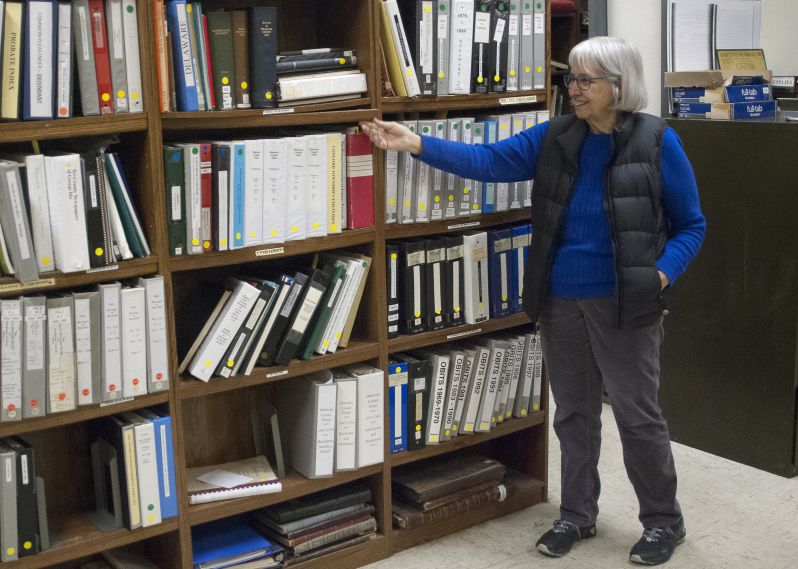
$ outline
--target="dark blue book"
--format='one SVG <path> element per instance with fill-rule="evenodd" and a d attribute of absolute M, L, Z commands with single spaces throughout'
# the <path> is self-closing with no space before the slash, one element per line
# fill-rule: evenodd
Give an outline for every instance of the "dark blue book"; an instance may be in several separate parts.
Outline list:
<path fill-rule="evenodd" d="M 506 316 L 511 313 L 514 293 L 513 265 L 511 261 L 512 239 L 512 228 L 487 231 L 488 241 L 489 290 L 490 306 L 490 314 L 491 318 Z"/>
<path fill-rule="evenodd" d="M 271 541 L 240 519 L 236 518 L 227 518 L 201 525 L 192 528 L 192 545 L 193 567 L 197 569 L 203 569 L 212 566 L 218 569 L 266 557 L 271 557 L 277 562 L 282 561 L 285 554 L 283 548 Z"/>

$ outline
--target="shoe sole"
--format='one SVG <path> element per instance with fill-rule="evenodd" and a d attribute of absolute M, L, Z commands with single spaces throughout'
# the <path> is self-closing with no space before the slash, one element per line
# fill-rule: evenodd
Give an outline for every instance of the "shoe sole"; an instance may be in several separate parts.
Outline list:
<path fill-rule="evenodd" d="M 556 553 L 549 550 L 545 544 L 539 544 L 536 549 L 541 553 L 549 557 L 556 557 L 554 558 L 562 557 L 567 554 L 567 552 L 561 553 Z"/>
<path fill-rule="evenodd" d="M 655 561 L 646 561 L 642 559 L 639 555 L 630 555 L 629 560 L 634 563 L 641 565 L 646 565 L 651 566 L 663 564 L 670 560 L 670 555 L 667 559 Z M 676 545 L 680 544 L 684 541 L 684 537 L 683 537 L 677 541 Z"/>

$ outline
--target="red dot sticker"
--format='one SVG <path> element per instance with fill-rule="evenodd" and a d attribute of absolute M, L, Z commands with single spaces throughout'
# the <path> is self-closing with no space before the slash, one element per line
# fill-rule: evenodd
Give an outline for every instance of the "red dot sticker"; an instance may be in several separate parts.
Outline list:
<path fill-rule="evenodd" d="M 139 380 L 138 378 L 134 378 L 132 382 L 134 386 L 139 384 Z"/>
<path fill-rule="evenodd" d="M 109 390 L 110 392 L 114 392 L 116 389 L 116 388 L 115 384 L 110 384 L 109 386 Z"/>
<path fill-rule="evenodd" d="M 63 401 L 64 400 L 66 399 L 66 394 L 62 392 L 58 394 L 58 399 Z"/>
<path fill-rule="evenodd" d="M 163 373 L 160 373 L 160 372 L 156 374 L 156 380 L 162 380 L 163 378 Z"/>
<path fill-rule="evenodd" d="M 15 410 L 16 408 L 14 404 L 10 404 L 7 406 L 7 410 L 10 412 L 16 411 Z"/>
<path fill-rule="evenodd" d="M 82 393 L 84 396 L 88 396 L 90 394 L 90 390 L 88 388 L 84 388 L 82 391 Z"/>
<path fill-rule="evenodd" d="M 60 107 L 59 110 L 59 116 L 66 116 L 68 112 L 68 110 L 64 107 Z"/>
<path fill-rule="evenodd" d="M 38 400 L 34 399 L 30 400 L 30 404 L 33 408 L 34 407 L 38 406 Z"/>

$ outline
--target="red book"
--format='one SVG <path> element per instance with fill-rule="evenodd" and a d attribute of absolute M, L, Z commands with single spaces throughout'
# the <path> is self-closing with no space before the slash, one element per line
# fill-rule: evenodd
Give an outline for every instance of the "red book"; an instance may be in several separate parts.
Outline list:
<path fill-rule="evenodd" d="M 94 53 L 98 93 L 100 114 L 114 114 L 112 91 L 111 73 L 104 4 L 104 0 L 88 0 L 91 25 L 91 30 Z"/>
<path fill-rule="evenodd" d="M 367 135 L 354 130 L 346 133 L 346 176 L 347 228 L 352 229 L 374 226 L 373 150 L 371 141 Z"/>
<path fill-rule="evenodd" d="M 214 250 L 213 241 L 213 186 L 212 163 L 212 147 L 211 143 L 200 143 L 200 163 L 201 211 L 201 235 L 203 247 L 203 252 L 210 252 Z"/>

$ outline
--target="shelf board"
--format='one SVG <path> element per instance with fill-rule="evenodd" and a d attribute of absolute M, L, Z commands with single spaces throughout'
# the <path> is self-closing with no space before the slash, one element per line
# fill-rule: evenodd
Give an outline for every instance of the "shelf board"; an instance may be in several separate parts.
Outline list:
<path fill-rule="evenodd" d="M 524 312 L 505 317 L 489 320 L 476 324 L 468 324 L 430 332 L 426 332 L 413 335 L 401 335 L 388 341 L 388 353 L 400 352 L 439 344 L 444 342 L 455 341 L 470 337 L 499 331 L 517 326 L 531 323 L 529 318 Z"/>
<path fill-rule="evenodd" d="M 42 121 L 37 120 L 3 123 L 0 127 L 0 143 L 23 142 L 38 140 L 72 138 L 76 136 L 91 136 L 104 134 L 141 131 L 147 130 L 148 120 L 146 113 L 124 113 L 114 115 L 94 116 Z"/>
<path fill-rule="evenodd" d="M 417 112 L 447 110 L 466 110 L 475 109 L 513 107 L 519 105 L 526 105 L 546 103 L 546 89 L 535 89 L 528 91 L 516 91 L 505 93 L 433 96 L 421 96 L 413 98 L 403 97 L 383 97 L 380 102 L 380 108 L 383 113 Z"/>
<path fill-rule="evenodd" d="M 466 217 L 433 221 L 426 223 L 403 224 L 393 223 L 385 226 L 385 238 L 390 240 L 458 232 L 466 230 L 474 230 L 511 223 L 526 222 L 531 221 L 531 207 L 502 212 Z"/>
<path fill-rule="evenodd" d="M 52 414 L 39 418 L 27 418 L 20 421 L 0 423 L 0 437 L 5 437 L 78 423 L 127 411 L 139 409 L 168 402 L 168 391 L 160 392 L 136 397 L 130 400 L 103 406 L 98 405 L 82 406 L 73 411 Z"/>
<path fill-rule="evenodd" d="M 287 379 L 318 371 L 360 362 L 371 359 L 376 359 L 379 355 L 379 344 L 375 342 L 361 341 L 352 339 L 347 347 L 328 355 L 314 357 L 309 360 L 291 360 L 287 366 L 256 367 L 249 376 L 239 376 L 230 379 L 216 378 L 206 383 L 188 376 L 180 380 L 179 387 L 179 398 L 186 399 L 201 397 L 230 390 L 247 388 L 253 386 Z"/>
<path fill-rule="evenodd" d="M 540 503 L 545 501 L 545 483 L 537 479 L 528 492 L 514 494 L 503 501 L 490 503 L 477 510 L 468 512 L 440 522 L 406 530 L 393 529 L 391 536 L 391 555 L 401 551 L 484 522 Z"/>
<path fill-rule="evenodd" d="M 287 241 L 281 244 L 267 244 L 229 251 L 207 253 L 200 255 L 188 255 L 171 257 L 170 262 L 172 272 L 177 272 L 248 263 L 313 253 L 320 251 L 344 248 L 369 243 L 374 241 L 376 234 L 374 226 L 362 229 L 346 230 L 339 234 L 318 238 L 314 238 L 298 241 Z"/>
<path fill-rule="evenodd" d="M 0 297 L 18 296 L 31 293 L 42 292 L 54 289 L 78 287 L 107 281 L 124 279 L 152 274 L 158 271 L 158 261 L 155 255 L 143 258 L 123 261 L 110 266 L 116 268 L 70 273 L 62 273 L 57 271 L 41 273 L 38 280 L 26 283 L 21 283 L 13 277 L 0 277 Z"/>
<path fill-rule="evenodd" d="M 282 481 L 282 491 L 280 492 L 189 506 L 188 514 L 190 526 L 204 523 L 261 508 L 289 500 L 370 476 L 382 473 L 384 464 L 381 463 L 355 470 L 340 472 L 329 478 L 309 479 L 287 467 L 286 476 Z"/>
<path fill-rule="evenodd" d="M 363 120 L 369 120 L 379 115 L 376 110 L 362 107 L 371 107 L 371 98 L 364 98 L 355 100 L 271 109 L 255 109 L 224 111 L 192 112 L 176 112 L 162 113 L 161 118 L 162 130 L 166 133 L 177 131 L 194 130 L 269 127 L 346 123 L 352 123 Z"/>
<path fill-rule="evenodd" d="M 314 559 L 290 566 L 299 569 L 328 569 L 332 566 L 336 569 L 354 569 L 374 563 L 387 557 L 387 540 L 384 535 L 377 533 L 374 538 L 364 543 Z"/>
<path fill-rule="evenodd" d="M 476 433 L 472 435 L 461 435 L 437 445 L 429 445 L 418 451 L 404 452 L 391 455 L 390 460 L 392 467 L 411 463 L 476 445 L 545 423 L 546 412 L 542 411 L 535 411 L 525 418 L 515 418 L 507 419 L 487 433 Z"/>
<path fill-rule="evenodd" d="M 4 569 L 35 569 L 58 566 L 65 562 L 123 546 L 177 530 L 178 526 L 177 518 L 170 518 L 157 525 L 133 530 L 119 529 L 109 532 L 98 530 L 85 514 L 72 515 L 50 515 L 48 520 L 51 539 L 57 539 L 57 544 L 45 551 L 13 562 L 3 563 Z"/>

